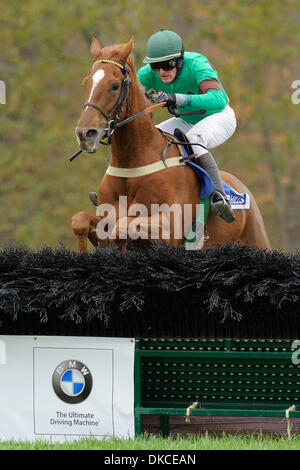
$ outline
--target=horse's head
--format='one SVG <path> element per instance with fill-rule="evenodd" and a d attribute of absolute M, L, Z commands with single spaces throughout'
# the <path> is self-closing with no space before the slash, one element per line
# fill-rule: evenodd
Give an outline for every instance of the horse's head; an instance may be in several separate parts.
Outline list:
<path fill-rule="evenodd" d="M 82 150 L 89 152 L 96 152 L 100 141 L 107 134 L 108 123 L 121 113 L 126 96 L 128 92 L 128 80 L 126 81 L 128 69 L 126 67 L 126 61 L 133 48 L 133 38 L 126 44 L 101 48 L 100 44 L 94 37 L 91 44 L 91 53 L 93 61 L 93 65 L 87 76 L 84 78 L 83 83 L 85 90 L 85 105 L 75 130 L 78 142 Z"/>

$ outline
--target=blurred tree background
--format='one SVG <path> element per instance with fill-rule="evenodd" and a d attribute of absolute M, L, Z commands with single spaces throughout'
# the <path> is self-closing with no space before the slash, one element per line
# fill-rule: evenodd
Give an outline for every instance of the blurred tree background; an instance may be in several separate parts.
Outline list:
<path fill-rule="evenodd" d="M 90 48 L 91 37 L 95 36 L 104 45 L 127 42 L 133 34 L 135 40 L 134 56 L 137 68 L 141 66 L 148 37 L 162 27 L 174 30 L 183 37 L 186 50 L 202 52 L 215 66 L 237 116 L 238 124 L 236 132 L 230 140 L 212 152 L 221 168 L 235 174 L 250 188 L 260 206 L 273 247 L 291 251 L 299 246 L 300 219 L 298 213 L 300 198 L 299 176 L 300 170 L 299 106 L 292 103 L 292 82 L 300 78 L 299 54 L 300 50 L 300 4 L 298 0 L 149 0 L 69 0 L 13 0 L 4 3 L 0 0 L 0 78 L 7 86 L 6 104 L 0 104 L 0 246 L 23 244 L 38 250 L 44 244 L 54 247 L 61 243 L 73 249 L 77 248 L 71 229 L 71 215 L 81 210 L 95 212 L 88 198 L 88 192 L 97 189 L 107 166 L 108 149 L 104 146 L 93 156 L 83 154 L 70 164 L 68 157 L 78 149 L 74 129 L 82 108 L 83 98 L 82 80 L 91 67 Z M 167 110 L 161 110 L 154 115 L 155 124 L 168 117 Z"/>

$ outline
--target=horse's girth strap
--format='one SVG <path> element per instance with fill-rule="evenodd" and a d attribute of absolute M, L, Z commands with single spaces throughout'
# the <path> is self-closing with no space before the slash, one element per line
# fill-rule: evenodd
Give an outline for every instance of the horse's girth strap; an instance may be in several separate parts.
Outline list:
<path fill-rule="evenodd" d="M 165 160 L 166 165 L 161 160 L 151 164 L 134 168 L 121 168 L 109 166 L 106 171 L 106 174 L 117 177 L 127 178 L 131 178 L 143 176 L 151 174 L 169 168 L 179 166 L 184 166 L 185 164 L 181 156 L 170 158 Z"/>

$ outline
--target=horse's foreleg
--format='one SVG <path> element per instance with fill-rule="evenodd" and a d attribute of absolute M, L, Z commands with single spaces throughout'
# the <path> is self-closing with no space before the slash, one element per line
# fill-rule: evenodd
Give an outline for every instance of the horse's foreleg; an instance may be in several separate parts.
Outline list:
<path fill-rule="evenodd" d="M 99 221 L 101 217 L 92 216 L 86 212 L 79 212 L 72 217 L 72 226 L 73 232 L 76 238 L 79 252 L 88 252 L 88 248 L 87 241 L 89 239 L 93 246 L 97 246 L 98 242 L 98 238 L 96 234 L 96 228 Z"/>

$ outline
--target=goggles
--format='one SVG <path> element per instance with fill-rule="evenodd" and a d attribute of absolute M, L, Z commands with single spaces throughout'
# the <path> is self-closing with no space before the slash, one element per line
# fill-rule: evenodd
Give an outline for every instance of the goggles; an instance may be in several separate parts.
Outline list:
<path fill-rule="evenodd" d="M 158 70 L 162 69 L 165 71 L 169 71 L 173 69 L 176 65 L 176 60 L 172 59 L 169 59 L 171 60 L 161 62 L 151 63 L 150 64 L 152 70 Z"/>

